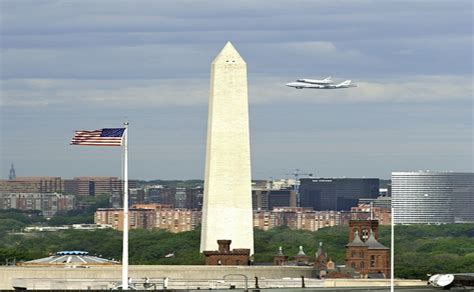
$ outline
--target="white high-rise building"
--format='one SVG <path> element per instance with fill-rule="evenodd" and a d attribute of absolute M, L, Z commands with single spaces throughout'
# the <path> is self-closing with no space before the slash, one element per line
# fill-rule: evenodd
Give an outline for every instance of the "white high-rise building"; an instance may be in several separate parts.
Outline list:
<path fill-rule="evenodd" d="M 229 41 L 217 56 L 212 63 L 211 70 L 206 160 L 201 241 L 200 251 L 218 250 L 217 240 L 232 240 L 232 248 L 249 249 L 253 255 L 253 221 L 251 191 L 251 175 L 249 129 L 247 79 L 247 71 L 245 62 Z"/>
<path fill-rule="evenodd" d="M 419 171 L 417 172 L 392 172 L 392 205 L 394 209 L 394 223 L 408 224 L 415 223 L 474 223 L 474 173 L 444 172 Z"/>

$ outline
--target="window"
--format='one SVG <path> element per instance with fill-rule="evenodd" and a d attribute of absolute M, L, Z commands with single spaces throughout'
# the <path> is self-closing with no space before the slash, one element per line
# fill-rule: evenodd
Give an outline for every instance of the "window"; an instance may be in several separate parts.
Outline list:
<path fill-rule="evenodd" d="M 360 268 L 363 269 L 365 268 L 365 266 L 364 262 L 360 262 Z"/>
<path fill-rule="evenodd" d="M 362 240 L 365 241 L 369 238 L 369 232 L 368 230 L 364 228 L 363 230 L 362 228 Z"/>
<path fill-rule="evenodd" d="M 375 255 L 371 255 L 370 260 L 370 267 L 373 268 L 376 266 L 376 260 Z"/>

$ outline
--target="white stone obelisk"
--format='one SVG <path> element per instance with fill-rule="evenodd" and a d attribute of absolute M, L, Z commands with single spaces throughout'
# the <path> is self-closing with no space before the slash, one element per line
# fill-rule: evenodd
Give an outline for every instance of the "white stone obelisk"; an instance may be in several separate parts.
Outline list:
<path fill-rule="evenodd" d="M 247 71 L 245 62 L 230 42 L 227 43 L 211 64 L 210 93 L 208 119 L 207 148 L 206 159 L 201 238 L 201 251 L 218 249 L 217 239 L 232 240 L 231 249 L 240 248 L 248 248 L 254 253 L 252 200 L 251 195 L 251 173 L 248 104 L 247 79 Z"/>

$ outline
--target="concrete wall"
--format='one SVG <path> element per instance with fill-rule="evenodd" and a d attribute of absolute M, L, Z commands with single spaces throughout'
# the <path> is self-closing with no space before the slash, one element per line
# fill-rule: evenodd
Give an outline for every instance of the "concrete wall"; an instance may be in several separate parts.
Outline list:
<path fill-rule="evenodd" d="M 148 277 L 152 283 L 158 283 L 157 288 L 162 288 L 164 277 L 169 278 L 169 289 L 178 288 L 184 289 L 194 287 L 201 287 L 224 288 L 233 283 L 238 287 L 244 287 L 243 277 L 233 276 L 227 276 L 225 282 L 221 281 L 227 274 L 242 274 L 248 277 L 248 286 L 253 288 L 255 284 L 255 277 L 259 277 L 260 288 L 279 287 L 300 287 L 301 281 L 301 275 L 305 277 L 306 287 L 367 287 L 390 286 L 390 279 L 327 279 L 323 281 L 312 279 L 316 276 L 313 267 L 271 266 L 171 266 L 144 265 L 140 266 L 130 266 L 129 273 L 134 282 L 143 282 L 143 278 Z M 78 285 L 83 285 L 82 289 L 111 288 L 111 284 L 121 281 L 121 266 L 107 267 L 73 268 L 27 267 L 12 267 L 0 266 L 0 289 L 13 289 L 12 282 L 30 287 L 36 282 L 36 289 L 78 289 Z M 395 279 L 395 286 L 425 286 L 427 281 L 417 280 L 401 280 Z"/>
<path fill-rule="evenodd" d="M 152 279 L 162 279 L 167 276 L 170 280 L 202 280 L 208 279 L 217 280 L 221 279 L 228 274 L 245 274 L 251 282 L 255 277 L 272 279 L 293 278 L 299 278 L 303 276 L 306 278 L 314 278 L 315 274 L 312 267 L 251 266 L 172 266 L 142 265 L 142 266 L 129 266 L 129 275 L 134 279 L 141 279 L 145 277 Z M 66 280 L 81 279 L 105 279 L 108 281 L 119 281 L 121 277 L 121 266 L 107 267 L 75 268 L 31 267 L 8 267 L 4 266 L 0 268 L 0 289 L 12 289 L 12 280 L 15 279 L 42 279 L 42 283 L 46 279 L 62 279 Z"/>
<path fill-rule="evenodd" d="M 390 286 L 390 279 L 325 279 L 324 287 L 371 287 L 375 287 Z M 395 279 L 394 286 L 398 287 L 419 286 L 426 286 L 428 281 L 416 280 Z"/>
<path fill-rule="evenodd" d="M 230 276 L 223 280 L 178 280 L 151 279 L 146 287 L 143 281 L 132 282 L 132 285 L 138 290 L 158 290 L 165 289 L 180 290 L 199 289 L 203 290 L 228 289 L 232 287 L 239 289 L 249 289 L 260 288 L 264 289 L 273 288 L 302 288 L 304 283 L 304 288 L 324 288 L 324 280 L 305 278 L 303 283 L 301 278 L 269 279 L 259 279 L 258 283 L 253 279 L 245 279 L 242 277 Z M 108 290 L 115 288 L 121 283 L 109 280 L 75 279 L 33 279 L 13 279 L 14 286 L 25 288 L 28 290 L 72 290 L 99 290 L 103 289 Z"/>

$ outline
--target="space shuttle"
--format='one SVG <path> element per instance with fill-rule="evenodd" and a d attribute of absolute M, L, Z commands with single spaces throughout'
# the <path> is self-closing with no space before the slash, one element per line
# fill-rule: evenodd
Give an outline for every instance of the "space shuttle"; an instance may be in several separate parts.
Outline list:
<path fill-rule="evenodd" d="M 331 77 L 327 77 L 327 78 L 321 80 L 317 79 L 297 79 L 297 82 L 302 82 L 312 84 L 325 85 L 329 84 L 333 84 L 335 82 L 331 80 Z"/>

